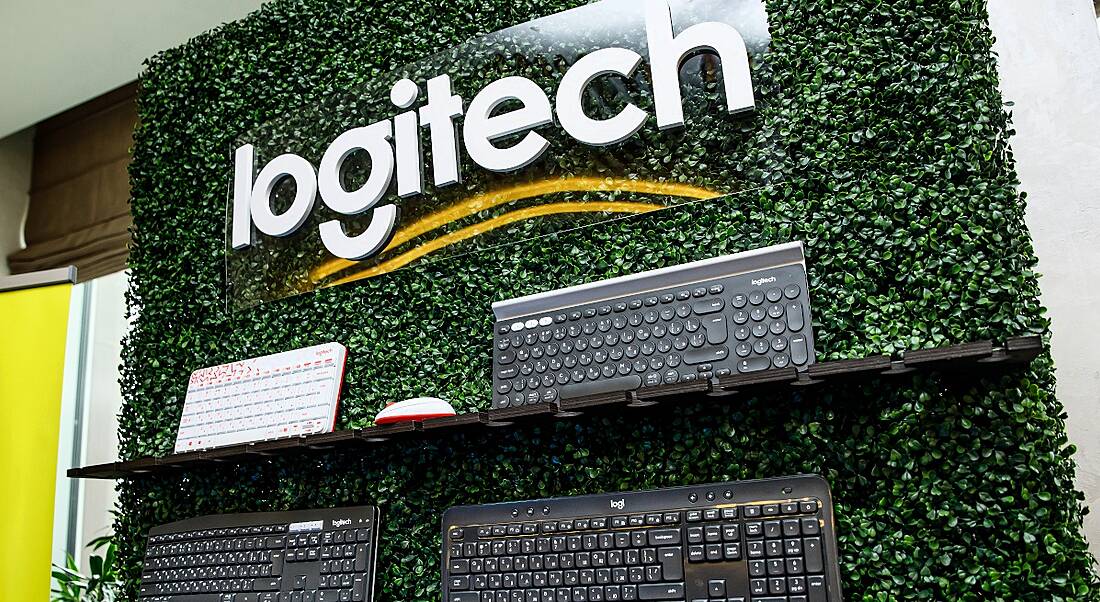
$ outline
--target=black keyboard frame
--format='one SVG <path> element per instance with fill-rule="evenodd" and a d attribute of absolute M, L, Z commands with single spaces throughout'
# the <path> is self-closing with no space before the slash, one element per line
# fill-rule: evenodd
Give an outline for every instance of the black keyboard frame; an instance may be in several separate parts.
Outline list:
<path fill-rule="evenodd" d="M 233 537 L 258 537 L 262 538 L 286 536 L 288 540 L 282 548 L 265 548 L 282 554 L 280 561 L 283 569 L 278 576 L 282 578 L 280 588 L 265 592 L 241 591 L 224 593 L 194 592 L 173 594 L 143 593 L 149 584 L 143 581 L 139 599 L 143 602 L 158 602 L 172 600 L 208 600 L 222 602 L 224 595 L 254 594 L 258 602 L 268 602 L 264 594 L 271 594 L 271 601 L 292 600 L 293 591 L 317 591 L 323 588 L 309 587 L 303 590 L 296 590 L 292 577 L 297 574 L 306 574 L 308 583 L 318 583 L 322 573 L 322 550 L 325 545 L 323 535 L 327 532 L 370 529 L 369 539 L 355 541 L 356 545 L 365 543 L 369 546 L 364 571 L 354 570 L 355 574 L 363 573 L 365 581 L 365 602 L 373 600 L 377 565 L 380 513 L 378 507 L 374 505 L 338 508 L 269 512 L 240 513 L 207 515 L 159 525 L 149 530 L 142 576 L 154 569 L 152 547 L 157 546 Z M 288 537 L 314 534 L 319 534 L 320 545 L 291 546 Z M 339 588 L 324 588 L 329 594 L 309 598 L 314 602 L 325 602 L 338 599 Z M 289 525 L 319 521 L 321 528 L 289 532 Z M 307 560 L 291 560 L 288 554 L 291 549 L 307 553 Z M 316 549 L 318 558 L 313 560 L 308 559 L 310 549 Z M 185 537 L 197 532 L 208 532 L 209 536 Z M 279 593 L 288 594 L 281 599 Z"/>
<path fill-rule="evenodd" d="M 492 408 L 500 409 L 676 383 L 790 367 L 805 371 L 815 360 L 808 281 L 800 243 L 792 243 L 583 285 L 495 304 Z"/>
<path fill-rule="evenodd" d="M 761 505 L 793 500 L 817 500 L 819 505 L 827 602 L 842 602 L 831 490 L 826 480 L 818 475 L 797 475 L 762 479 L 627 492 L 621 492 L 453 507 L 445 511 L 442 522 L 443 546 L 441 552 L 441 569 L 443 601 L 448 602 L 450 593 L 449 580 L 450 545 L 458 541 L 473 541 L 479 526 L 535 523 L 539 525 L 539 535 L 544 535 L 542 524 L 580 519 L 672 512 L 683 512 L 685 520 L 680 521 L 681 533 L 686 535 L 688 511 L 735 506 Z M 462 540 L 456 540 L 451 532 L 456 529 L 462 529 Z M 685 590 L 685 600 L 702 599 L 708 596 L 692 596 Z M 740 540 L 744 546 L 749 538 L 742 532 Z M 688 548 L 686 537 L 682 539 L 684 551 Z M 700 586 L 696 583 L 689 588 L 697 592 Z M 685 552 L 685 571 L 689 565 Z M 746 596 L 745 602 L 756 598 Z M 744 556 L 739 562 L 749 562 Z"/>

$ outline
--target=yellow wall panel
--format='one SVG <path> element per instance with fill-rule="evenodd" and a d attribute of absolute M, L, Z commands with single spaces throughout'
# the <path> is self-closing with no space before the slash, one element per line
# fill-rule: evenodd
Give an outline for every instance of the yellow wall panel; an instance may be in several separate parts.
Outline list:
<path fill-rule="evenodd" d="M 4 520 L 5 544 L 0 546 L 0 601 L 47 601 L 49 594 L 54 496 L 67 325 L 72 285 L 63 284 L 0 293 L 0 516 Z"/>

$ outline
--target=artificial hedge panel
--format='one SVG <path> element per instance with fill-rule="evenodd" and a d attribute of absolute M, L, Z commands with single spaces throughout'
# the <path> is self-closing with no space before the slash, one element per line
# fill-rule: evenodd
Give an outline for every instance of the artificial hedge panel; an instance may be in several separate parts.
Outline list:
<path fill-rule="evenodd" d="M 463 257 L 235 312 L 225 310 L 225 216 L 233 140 L 244 131 L 466 39 L 580 4 L 557 0 L 453 0 L 447 3 L 274 0 L 257 13 L 153 58 L 143 76 L 132 172 L 134 231 L 130 301 L 139 313 L 125 346 L 120 444 L 124 459 L 170 452 L 189 373 L 200 367 L 336 339 L 350 349 L 339 427 L 362 426 L 388 401 L 420 394 L 441 394 L 461 410 L 489 407 L 492 300 L 794 239 L 806 242 L 819 358 L 841 358 L 1045 331 L 1031 248 L 1006 140 L 1010 132 L 997 84 L 983 1 L 767 2 L 772 39 L 766 67 L 752 74 L 760 99 L 747 140 L 731 162 L 765 189 Z M 448 505 L 813 472 L 827 476 L 836 497 L 843 584 L 848 599 L 1011 600 L 1100 600 L 1080 528 L 1081 510 L 1050 362 L 1044 357 L 1025 373 L 963 382 L 918 378 L 836 386 L 804 396 L 765 396 L 734 404 L 675 410 L 671 419 L 637 414 L 490 434 L 383 446 L 366 453 L 280 458 L 249 465 L 122 482 L 117 528 L 132 596 L 140 573 L 144 532 L 154 524 L 208 513 L 378 503 L 384 512 L 378 600 L 438 600 L 439 517 Z"/>

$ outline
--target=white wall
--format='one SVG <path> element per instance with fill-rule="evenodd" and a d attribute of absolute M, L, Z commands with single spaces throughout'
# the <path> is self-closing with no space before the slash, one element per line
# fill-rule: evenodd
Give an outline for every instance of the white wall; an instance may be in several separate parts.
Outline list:
<path fill-rule="evenodd" d="M 128 279 L 124 271 L 93 280 L 84 286 L 92 286 L 87 347 L 86 396 L 86 408 L 82 446 L 84 450 L 82 465 L 95 465 L 118 461 L 118 425 L 117 418 L 122 406 L 122 397 L 119 384 L 119 366 L 121 362 L 121 341 L 129 329 L 125 315 L 125 295 Z M 113 517 L 110 513 L 116 502 L 115 481 L 90 479 L 82 481 L 81 519 L 79 547 L 83 548 L 81 555 L 81 567 L 87 567 L 88 550 L 83 546 L 94 538 L 112 533 Z"/>
<path fill-rule="evenodd" d="M 241 18 L 261 5 L 263 0 L 1 0 L 0 8 L 0 138 L 136 79 L 146 58 L 162 50 L 176 46 L 196 35 L 220 24 Z"/>
<path fill-rule="evenodd" d="M 7 263 L 7 255 L 24 247 L 22 232 L 29 196 L 34 131 L 32 127 L 0 140 L 0 277 L 11 274 Z"/>
<path fill-rule="evenodd" d="M 1100 34 L 1091 0 L 989 0 L 990 23 L 997 40 L 1001 86 L 1005 100 L 1014 102 L 1013 121 L 1017 134 L 1011 141 L 1022 186 L 1028 194 L 1027 219 L 1038 257 L 1043 301 L 1052 320 L 1052 351 L 1056 368 L 1058 397 L 1067 409 L 1069 438 L 1079 448 L 1076 455 L 1078 486 L 1084 491 L 1092 513 L 1085 518 L 1085 532 L 1094 554 L 1100 557 L 1100 346 L 1100 128 Z"/>

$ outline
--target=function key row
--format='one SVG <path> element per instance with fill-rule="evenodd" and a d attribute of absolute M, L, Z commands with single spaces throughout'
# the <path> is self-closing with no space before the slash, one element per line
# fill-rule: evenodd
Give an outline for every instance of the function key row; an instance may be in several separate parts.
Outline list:
<path fill-rule="evenodd" d="M 745 519 L 760 517 L 800 514 L 815 514 L 819 507 L 817 501 L 813 500 L 793 501 L 754 505 L 694 510 L 686 511 L 686 522 L 697 522 L 736 519 L 740 517 Z"/>
<path fill-rule="evenodd" d="M 277 524 L 269 525 L 199 530 L 150 536 L 147 543 L 159 543 L 218 537 L 230 537 L 252 535 L 263 535 L 287 532 L 287 524 Z"/>
<path fill-rule="evenodd" d="M 690 289 L 682 289 L 674 293 L 670 292 L 654 295 L 645 296 L 626 301 L 619 301 L 582 309 L 575 309 L 550 316 L 545 316 L 502 324 L 498 325 L 498 335 L 573 321 L 601 316 L 665 304 L 713 295 L 719 295 L 725 291 L 723 284 L 713 284 L 708 286 L 701 286 Z"/>
<path fill-rule="evenodd" d="M 451 528 L 450 533 L 451 540 L 462 540 L 468 532 L 473 532 L 478 537 L 497 537 L 573 531 L 600 530 L 646 526 L 679 525 L 682 519 L 682 512 L 666 512 L 658 513 L 640 514 L 565 520 L 487 525 L 463 528 Z"/>

